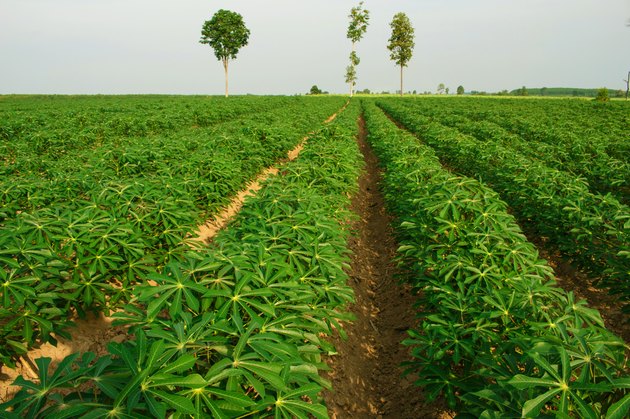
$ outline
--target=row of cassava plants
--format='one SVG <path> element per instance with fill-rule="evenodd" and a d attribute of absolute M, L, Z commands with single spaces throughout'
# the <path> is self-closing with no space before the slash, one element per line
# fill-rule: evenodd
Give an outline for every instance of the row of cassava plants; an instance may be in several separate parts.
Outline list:
<path fill-rule="evenodd" d="M 611 196 L 592 193 L 587 182 L 569 173 L 548 167 L 538 160 L 527 157 L 495 142 L 482 142 L 453 128 L 446 127 L 415 111 L 413 105 L 382 101 L 378 105 L 433 148 L 440 157 L 454 168 L 469 176 L 477 176 L 497 190 L 522 222 L 537 235 L 548 238 L 550 244 L 574 260 L 588 273 L 599 280 L 599 285 L 610 288 L 611 293 L 618 294 L 622 305 L 630 299 L 630 208 Z M 626 304 L 626 311 L 630 310 Z"/>
<path fill-rule="evenodd" d="M 208 132 L 191 136 L 140 138 L 129 144 L 95 154 L 92 163 L 79 172 L 49 183 L 39 178 L 37 187 L 24 193 L 29 205 L 13 192 L 25 190 L 17 178 L 0 181 L 10 190 L 3 195 L 5 217 L 0 220 L 0 282 L 0 364 L 11 365 L 33 345 L 49 341 L 54 343 L 54 335 L 66 336 L 64 331 L 72 314 L 90 311 L 108 313 L 131 299 L 131 288 L 149 273 L 163 268 L 169 261 L 182 259 L 186 248 L 180 244 L 191 237 L 198 226 L 233 194 L 265 167 L 274 163 L 338 108 L 324 106 L 317 112 L 310 106 L 302 106 L 299 118 L 287 118 L 287 111 L 298 112 L 297 107 L 268 112 L 219 126 Z M 111 168 L 122 160 L 136 162 L 133 171 L 129 165 L 121 172 Z M 136 163 L 143 156 L 142 164 Z"/>
<path fill-rule="evenodd" d="M 552 269 L 539 256 L 534 246 L 527 241 L 505 204 L 493 190 L 476 180 L 452 174 L 443 168 L 433 150 L 405 131 L 397 128 L 372 102 L 365 102 L 365 113 L 369 140 L 385 170 L 384 187 L 387 205 L 398 220 L 399 259 L 406 272 L 405 276 L 420 295 L 420 327 L 409 331 L 410 337 L 404 343 L 412 348 L 413 360 L 407 364 L 408 372 L 418 373 L 417 383 L 433 398 L 442 395 L 462 417 L 503 418 L 538 417 L 623 418 L 630 409 L 629 379 L 624 342 L 606 329 L 598 312 L 556 286 Z"/>
<path fill-rule="evenodd" d="M 473 136 L 482 143 L 493 142 L 522 154 L 527 158 L 538 159 L 546 165 L 556 169 L 570 172 L 587 180 L 591 190 L 604 194 L 610 193 L 626 205 L 630 200 L 630 163 L 612 157 L 607 154 L 603 144 L 592 143 L 585 139 L 578 139 L 566 133 L 560 136 L 553 133 L 555 127 L 548 127 L 546 131 L 540 131 L 548 136 L 559 137 L 555 142 L 540 140 L 541 135 L 530 128 L 534 122 L 531 116 L 522 116 L 507 120 L 501 125 L 493 121 L 500 118 L 489 112 L 485 114 L 482 120 L 478 120 L 476 115 L 463 116 L 458 114 L 449 113 L 447 107 L 439 110 L 432 109 L 431 116 L 439 123 L 454 128 L 463 133 Z M 426 107 L 423 107 L 423 114 L 425 114 Z"/>
<path fill-rule="evenodd" d="M 137 284 L 131 292 L 135 297 L 117 317 L 119 323 L 128 325 L 134 338 L 127 342 L 109 344 L 110 355 L 97 359 L 91 354 L 73 354 L 48 373 L 50 359 L 38 359 L 40 378 L 34 382 L 19 377 L 15 383 L 23 388 L 11 401 L 0 406 L 10 416 L 35 418 L 100 417 L 124 418 L 163 417 L 227 418 L 231 417 L 326 418 L 327 413 L 318 396 L 321 389 L 330 385 L 318 373 L 326 367 L 321 357 L 335 349 L 322 338 L 336 328 L 340 330 L 337 320 L 349 318 L 339 309 L 354 298 L 346 280 L 349 198 L 356 188 L 361 159 L 355 139 L 358 104 L 351 104 L 334 123 L 312 136 L 298 159 L 282 166 L 279 175 L 267 180 L 258 195 L 248 200 L 233 223 L 215 237 L 210 247 L 187 252 L 182 260 L 172 261 L 161 271 L 145 276 L 157 284 Z"/>
<path fill-rule="evenodd" d="M 248 114 L 285 106 L 296 101 L 296 98 L 260 97 L 245 96 L 231 98 L 229 102 L 215 97 L 195 96 L 5 96 L 0 104 L 0 139 L 8 141 L 2 145 L 17 153 L 28 144 L 36 147 L 39 152 L 48 151 L 52 153 L 64 152 L 62 148 L 73 149 L 104 141 L 111 137 L 146 136 L 177 131 L 187 127 L 207 127 L 223 121 L 227 121 Z"/>
<path fill-rule="evenodd" d="M 183 183 L 201 205 L 205 205 L 216 189 L 230 188 L 240 172 L 256 171 L 261 164 L 269 164 L 277 159 L 280 154 L 342 106 L 342 98 L 325 98 L 321 103 L 303 98 L 289 101 L 280 97 L 276 106 L 270 98 L 263 102 L 251 99 L 251 113 L 233 115 L 230 105 L 217 106 L 217 112 L 222 112 L 226 122 L 217 119 L 205 126 L 181 125 L 177 129 L 142 135 L 106 135 L 99 140 L 81 138 L 81 134 L 73 128 L 58 136 L 61 142 L 53 148 L 39 149 L 32 137 L 3 140 L 5 164 L 0 164 L 0 218 L 11 217 L 18 212 L 28 211 L 66 200 L 88 198 L 104 189 L 111 183 L 114 187 L 136 182 L 151 182 L 162 188 Z M 137 101 L 132 118 L 139 123 L 150 116 L 143 113 L 142 101 Z M 53 135 L 43 127 L 35 135 Z M 298 114 L 299 118 L 289 117 Z"/>
<path fill-rule="evenodd" d="M 605 104 L 577 99 L 542 99 L 458 97 L 460 98 L 434 98 L 422 99 L 424 110 L 431 112 L 438 110 L 447 114 L 454 114 L 464 116 L 472 120 L 483 120 L 498 124 L 529 141 L 556 146 L 563 145 L 569 148 L 576 148 L 577 152 L 589 151 L 594 159 L 605 157 L 618 159 L 626 163 L 630 163 L 630 143 L 627 133 L 629 103 L 623 101 L 611 102 Z"/>

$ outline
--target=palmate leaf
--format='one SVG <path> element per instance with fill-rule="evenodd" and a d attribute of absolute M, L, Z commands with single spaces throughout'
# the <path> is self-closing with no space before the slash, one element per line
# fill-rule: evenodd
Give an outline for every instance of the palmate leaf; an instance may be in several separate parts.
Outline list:
<path fill-rule="evenodd" d="M 24 379 L 22 376 L 18 376 L 13 384 L 22 388 L 16 397 L 8 402 L 0 405 L 0 408 L 4 409 L 11 407 L 14 412 L 22 416 L 31 417 L 36 417 L 44 406 L 49 400 L 55 389 L 69 387 L 74 380 L 88 372 L 83 368 L 71 368 L 80 354 L 76 353 L 64 358 L 50 374 L 49 368 L 52 358 L 46 357 L 39 358 L 35 360 L 38 368 L 38 378 L 37 382 Z"/>
<path fill-rule="evenodd" d="M 283 367 L 281 364 L 277 363 L 250 361 L 238 361 L 238 367 L 249 371 L 255 374 L 273 386 L 274 389 L 279 390 L 286 390 L 287 386 L 280 375 Z"/>
<path fill-rule="evenodd" d="M 183 302 L 186 302 L 186 307 L 196 313 L 200 307 L 200 299 L 207 291 L 205 287 L 199 284 L 189 275 L 182 273 L 179 263 L 173 262 L 167 266 L 164 274 L 154 273 L 147 274 L 147 278 L 157 282 L 157 286 L 143 285 L 137 286 L 138 300 L 142 302 L 149 301 L 147 309 L 147 317 L 151 318 L 155 318 L 160 311 L 167 307 L 172 318 L 177 318 L 183 311 Z M 158 295 L 157 299 L 154 295 Z"/>

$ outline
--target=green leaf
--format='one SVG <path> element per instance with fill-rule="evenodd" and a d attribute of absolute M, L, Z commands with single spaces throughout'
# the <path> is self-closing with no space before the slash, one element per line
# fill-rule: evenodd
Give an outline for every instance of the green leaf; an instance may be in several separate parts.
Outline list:
<path fill-rule="evenodd" d="M 215 395 L 226 401 L 239 407 L 246 407 L 255 405 L 256 403 L 248 397 L 240 393 L 232 391 L 228 391 L 213 387 L 208 387 L 204 390 L 207 392 Z"/>
<path fill-rule="evenodd" d="M 630 411 L 630 394 L 626 394 L 622 399 L 615 403 L 607 410 L 605 419 L 622 419 L 627 418 Z"/>
<path fill-rule="evenodd" d="M 278 407 L 285 407 L 293 412 L 294 414 L 300 411 L 306 412 L 318 419 L 327 419 L 329 416 L 326 407 L 320 404 L 315 404 L 307 403 L 303 401 L 299 400 L 282 400 L 282 404 Z M 291 407 L 296 408 L 294 411 Z"/>
<path fill-rule="evenodd" d="M 197 360 L 194 356 L 189 354 L 185 354 L 180 357 L 174 361 L 171 362 L 162 368 L 158 371 L 163 374 L 176 373 L 180 373 L 187 370 L 191 369 L 195 364 Z"/>
<path fill-rule="evenodd" d="M 508 381 L 508 383 L 513 386 L 520 390 L 536 387 L 556 387 L 557 383 L 552 380 L 541 378 L 537 378 L 525 376 L 525 375 L 518 374 Z"/>
<path fill-rule="evenodd" d="M 523 417 L 527 417 L 538 416 L 540 410 L 545 403 L 557 394 L 563 391 L 559 388 L 555 388 L 557 389 L 552 389 L 541 395 L 524 403 L 523 407 L 522 412 Z"/>
<path fill-rule="evenodd" d="M 250 361 L 240 361 L 238 365 L 241 368 L 247 369 L 260 377 L 272 385 L 277 390 L 285 390 L 287 387 L 283 380 L 278 373 L 281 371 L 281 367 L 275 364 Z"/>
<path fill-rule="evenodd" d="M 181 377 L 182 376 L 165 376 L 165 374 L 160 374 L 155 376 L 151 377 L 151 382 L 150 387 L 161 386 L 171 386 L 191 388 L 199 388 L 204 387 L 207 383 L 201 375 L 197 374 L 192 374 Z"/>
<path fill-rule="evenodd" d="M 193 404 L 191 400 L 185 397 L 156 390 L 148 390 L 153 394 L 166 402 L 178 412 L 191 415 L 195 413 L 195 409 Z"/>

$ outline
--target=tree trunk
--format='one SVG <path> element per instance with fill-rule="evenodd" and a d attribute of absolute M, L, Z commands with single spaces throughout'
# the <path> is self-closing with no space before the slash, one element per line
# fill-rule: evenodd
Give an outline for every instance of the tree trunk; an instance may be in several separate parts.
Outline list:
<path fill-rule="evenodd" d="M 626 90 L 625 99 L 628 100 L 630 91 L 630 72 L 628 72 L 628 76 L 626 80 Z"/>
<path fill-rule="evenodd" d="M 400 69 L 400 92 L 401 98 L 403 95 L 403 67 L 401 64 Z"/>
<path fill-rule="evenodd" d="M 354 91 L 354 80 L 350 81 L 350 97 L 353 97 Z M 352 52 L 355 52 L 355 43 L 353 40 L 352 45 Z M 354 63 L 351 62 L 351 65 L 354 66 Z"/>
<path fill-rule="evenodd" d="M 225 97 L 228 97 L 228 60 L 227 58 L 223 58 L 223 62 L 225 74 Z"/>

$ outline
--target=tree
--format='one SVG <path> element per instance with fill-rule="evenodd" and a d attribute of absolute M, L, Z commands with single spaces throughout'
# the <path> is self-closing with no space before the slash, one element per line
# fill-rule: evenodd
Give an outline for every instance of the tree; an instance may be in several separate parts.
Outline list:
<path fill-rule="evenodd" d="M 313 85 L 310 90 L 310 92 L 309 94 L 313 95 L 322 94 L 322 92 L 318 87 L 317 85 Z"/>
<path fill-rule="evenodd" d="M 607 88 L 600 88 L 597 93 L 595 100 L 601 102 L 605 102 L 609 101 L 609 92 Z"/>
<path fill-rule="evenodd" d="M 444 83 L 440 83 L 437 88 L 437 94 L 442 94 L 444 93 L 445 87 Z"/>
<path fill-rule="evenodd" d="M 249 29 L 246 27 L 241 15 L 232 11 L 221 9 L 214 14 L 211 20 L 204 22 L 201 33 L 200 43 L 210 45 L 214 50 L 215 56 L 223 63 L 225 74 L 225 96 L 228 97 L 228 63 L 230 59 L 235 59 L 240 48 L 247 45 L 250 33 Z"/>
<path fill-rule="evenodd" d="M 623 81 L 627 84 L 626 85 L 625 99 L 628 100 L 629 95 L 630 91 L 630 72 L 628 72 L 628 77 Z"/>
<path fill-rule="evenodd" d="M 463 95 L 465 92 L 464 86 L 460 85 L 458 86 L 456 91 L 457 95 Z"/>
<path fill-rule="evenodd" d="M 392 29 L 392 33 L 387 47 L 390 52 L 390 59 L 400 66 L 400 94 L 403 95 L 403 68 L 406 67 L 412 56 L 414 45 L 414 29 L 409 19 L 405 13 L 397 13 L 390 24 Z"/>
<path fill-rule="evenodd" d="M 367 29 L 369 18 L 369 11 L 362 8 L 364 2 L 360 2 L 358 6 L 352 8 L 350 13 L 348 16 L 350 19 L 350 23 L 347 32 L 347 38 L 352 41 L 352 51 L 350 55 L 350 64 L 346 69 L 346 76 L 345 80 L 350 86 L 350 96 L 353 96 L 357 78 L 356 68 L 361 61 L 356 53 L 356 43 L 361 40 Z"/>

